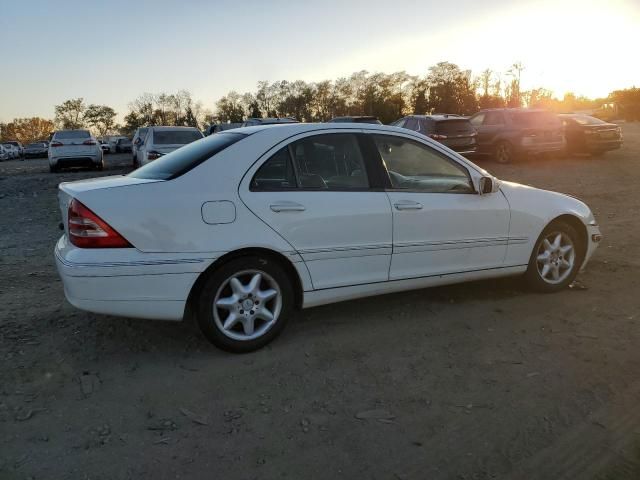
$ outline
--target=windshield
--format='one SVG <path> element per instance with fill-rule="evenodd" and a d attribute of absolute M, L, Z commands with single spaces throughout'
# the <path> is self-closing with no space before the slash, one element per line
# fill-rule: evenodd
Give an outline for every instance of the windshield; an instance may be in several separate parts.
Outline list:
<path fill-rule="evenodd" d="M 241 140 L 247 136 L 246 134 L 232 133 L 217 133 L 174 151 L 132 172 L 129 176 L 136 178 L 167 180 L 178 177 L 189 171 L 231 145 Z"/>
<path fill-rule="evenodd" d="M 551 112 L 541 111 L 533 111 L 531 112 L 516 112 L 511 114 L 515 124 L 526 127 L 553 126 L 559 126 L 560 122 L 557 116 Z"/>
<path fill-rule="evenodd" d="M 56 140 L 67 139 L 90 138 L 90 132 L 86 130 L 67 130 L 65 131 L 59 131 L 55 133 L 54 137 Z"/>
<path fill-rule="evenodd" d="M 439 121 L 435 123 L 435 133 L 440 134 L 444 134 L 449 135 L 458 134 L 473 133 L 475 130 L 469 121 L 465 119 L 463 120 L 457 119 L 459 120 L 449 120 Z"/>
<path fill-rule="evenodd" d="M 604 121 L 597 118 L 585 115 L 576 115 L 574 116 L 570 116 L 574 121 L 581 125 L 598 125 L 607 124 Z"/>
<path fill-rule="evenodd" d="M 153 145 L 174 145 L 178 144 L 182 145 L 187 144 L 202 138 L 202 134 L 196 130 L 158 130 L 153 132 Z"/>
<path fill-rule="evenodd" d="M 42 148 L 44 145 L 41 143 L 32 143 L 27 145 L 27 148 Z"/>

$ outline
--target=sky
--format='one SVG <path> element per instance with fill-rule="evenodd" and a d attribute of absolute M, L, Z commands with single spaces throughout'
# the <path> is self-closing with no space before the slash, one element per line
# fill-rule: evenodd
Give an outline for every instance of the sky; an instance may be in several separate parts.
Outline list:
<path fill-rule="evenodd" d="M 403 70 L 413 75 L 426 75 L 428 67 L 440 61 L 450 61 L 477 74 L 487 68 L 504 74 L 515 61 L 523 63 L 522 89 L 546 87 L 560 97 L 567 91 L 598 98 L 615 89 L 640 86 L 640 63 L 636 49 L 640 43 L 640 0 L 341 0 L 304 1 L 284 0 L 54 0 L 0 0 L 0 41 L 3 63 L 0 73 L 0 122 L 18 117 L 41 116 L 52 119 L 55 105 L 69 98 L 83 97 L 86 102 L 113 106 L 121 119 L 128 109 L 127 105 L 142 93 L 173 92 L 185 88 L 206 108 L 213 110 L 216 100 L 230 91 L 254 91 L 258 81 L 292 80 L 319 81 L 347 75 L 362 70 L 390 73 Z"/>

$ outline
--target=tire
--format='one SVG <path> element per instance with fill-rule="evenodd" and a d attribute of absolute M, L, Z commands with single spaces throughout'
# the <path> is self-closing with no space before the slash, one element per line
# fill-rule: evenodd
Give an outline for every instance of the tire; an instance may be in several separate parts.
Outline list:
<path fill-rule="evenodd" d="M 556 221 L 548 225 L 543 231 L 537 241 L 531 255 L 527 271 L 525 275 L 528 285 L 535 291 L 546 293 L 553 293 L 563 289 L 573 282 L 578 273 L 584 257 L 583 244 L 577 231 L 573 226 L 563 221 Z"/>
<path fill-rule="evenodd" d="M 248 256 L 231 260 L 210 273 L 204 283 L 196 302 L 197 322 L 204 336 L 219 349 L 234 353 L 247 353 L 261 348 L 276 338 L 284 328 L 293 310 L 294 294 L 291 280 L 283 268 L 276 262 L 268 257 L 256 256 Z M 225 326 L 233 315 L 235 318 L 225 330 Z M 270 312 L 273 320 L 267 320 Z"/>
<path fill-rule="evenodd" d="M 137 156 L 133 156 L 132 159 L 132 165 L 134 168 L 138 168 Z"/>
<path fill-rule="evenodd" d="M 513 147 L 510 142 L 504 141 L 500 141 L 494 146 L 493 155 L 494 159 L 499 163 L 504 164 L 512 163 L 515 158 Z"/>

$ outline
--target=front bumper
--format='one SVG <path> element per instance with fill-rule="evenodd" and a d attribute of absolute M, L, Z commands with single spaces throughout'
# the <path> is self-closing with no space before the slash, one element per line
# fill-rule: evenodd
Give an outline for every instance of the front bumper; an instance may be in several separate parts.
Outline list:
<path fill-rule="evenodd" d="M 587 225 L 587 232 L 588 238 L 587 245 L 587 249 L 585 253 L 585 257 L 581 266 L 581 270 L 584 270 L 589 260 L 590 260 L 602 239 L 602 235 L 598 226 L 596 225 Z"/>
<path fill-rule="evenodd" d="M 135 249 L 86 249 L 78 248 L 69 243 L 66 236 L 62 236 L 56 245 L 54 253 L 58 272 L 63 283 L 65 295 L 69 303 L 80 309 L 102 314 L 140 318 L 177 321 L 182 320 L 190 291 L 201 272 L 206 269 L 213 259 L 192 257 L 183 258 L 169 257 L 165 254 L 146 254 Z"/>

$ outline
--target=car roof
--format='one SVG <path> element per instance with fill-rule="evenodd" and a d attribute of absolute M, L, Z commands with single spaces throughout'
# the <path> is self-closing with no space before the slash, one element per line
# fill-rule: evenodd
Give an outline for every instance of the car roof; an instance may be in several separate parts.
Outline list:
<path fill-rule="evenodd" d="M 180 126 L 153 126 L 149 127 L 145 127 L 151 130 L 157 131 L 168 130 L 195 130 L 199 131 L 198 129 L 194 127 Z"/>
<path fill-rule="evenodd" d="M 541 108 L 517 108 L 503 107 L 498 108 L 493 108 L 481 109 L 478 113 L 488 112 L 492 111 L 515 112 L 550 112 L 549 110 Z"/>
<path fill-rule="evenodd" d="M 276 136 L 281 136 L 285 138 L 302 133 L 313 131 L 319 131 L 338 130 L 342 129 L 349 130 L 361 130 L 365 129 L 370 130 L 374 130 L 387 131 L 396 133 L 407 134 L 407 130 L 403 128 L 388 125 L 357 123 L 331 123 L 327 122 L 325 123 L 290 123 L 263 125 L 248 126 L 222 132 L 215 134 L 241 134 L 250 135 L 262 132 L 270 132 Z"/>
<path fill-rule="evenodd" d="M 429 115 L 409 115 L 403 118 L 409 118 L 432 119 L 436 121 L 449 120 L 468 120 L 468 118 L 457 114 L 433 114 Z"/>

